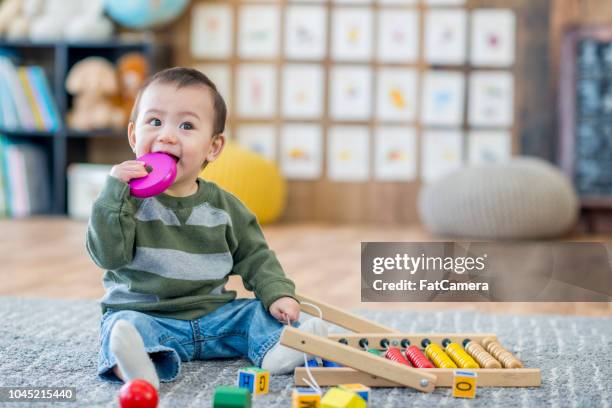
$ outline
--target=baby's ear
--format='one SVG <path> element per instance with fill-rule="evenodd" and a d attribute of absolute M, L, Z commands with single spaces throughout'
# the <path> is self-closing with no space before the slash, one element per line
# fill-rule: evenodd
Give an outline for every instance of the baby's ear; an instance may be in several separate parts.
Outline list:
<path fill-rule="evenodd" d="M 130 146 L 133 151 L 135 151 L 136 140 L 135 137 L 135 124 L 133 121 L 129 121 L 127 131 L 128 135 L 128 139 Z"/>
<path fill-rule="evenodd" d="M 213 137 L 212 141 L 207 157 L 207 161 L 210 162 L 214 161 L 221 153 L 225 145 L 225 136 L 222 134 L 218 134 Z"/>

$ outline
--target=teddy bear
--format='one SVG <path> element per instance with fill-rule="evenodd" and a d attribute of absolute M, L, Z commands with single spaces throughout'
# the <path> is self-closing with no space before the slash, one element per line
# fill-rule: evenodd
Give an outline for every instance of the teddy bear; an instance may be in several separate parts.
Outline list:
<path fill-rule="evenodd" d="M 119 58 L 116 64 L 120 87 L 120 98 L 117 102 L 124 110 L 126 117 L 130 115 L 133 106 L 137 95 L 149 74 L 150 69 L 147 60 L 143 54 L 136 52 L 130 52 Z"/>
<path fill-rule="evenodd" d="M 71 69 L 66 80 L 66 90 L 74 96 L 72 106 L 67 118 L 68 124 L 71 128 L 81 131 L 110 128 L 120 129 L 126 125 L 126 115 L 122 108 L 113 105 L 112 100 L 119 92 L 119 85 L 113 64 L 101 57 L 88 57 L 76 63 Z"/>

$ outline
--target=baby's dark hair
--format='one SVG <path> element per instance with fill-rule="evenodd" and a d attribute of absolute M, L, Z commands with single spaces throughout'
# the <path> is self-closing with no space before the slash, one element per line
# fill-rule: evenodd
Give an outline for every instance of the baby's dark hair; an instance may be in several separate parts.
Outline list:
<path fill-rule="evenodd" d="M 142 86 L 137 95 L 130 117 L 130 122 L 135 122 L 138 115 L 139 104 L 141 96 L 145 89 L 151 84 L 157 82 L 167 84 L 174 84 L 179 88 L 199 85 L 207 87 L 210 89 L 213 100 L 213 104 L 215 113 L 213 127 L 213 137 L 224 132 L 227 113 L 227 108 L 224 99 L 218 91 L 214 83 L 203 73 L 195 69 L 183 67 L 175 67 L 160 71 L 148 79 Z"/>

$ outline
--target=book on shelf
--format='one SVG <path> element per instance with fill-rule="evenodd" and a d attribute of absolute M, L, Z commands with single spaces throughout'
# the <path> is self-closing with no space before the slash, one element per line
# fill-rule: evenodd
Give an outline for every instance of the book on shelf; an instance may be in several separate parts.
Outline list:
<path fill-rule="evenodd" d="M 48 213 L 51 208 L 51 198 L 49 173 L 49 162 L 45 151 L 42 147 L 35 144 L 23 142 L 14 142 L 0 135 L 0 216 L 20 218 L 35 214 Z"/>
<path fill-rule="evenodd" d="M 47 79 L 42 67 L 36 66 L 28 66 L 16 67 L 11 60 L 5 57 L 0 57 L 0 128 L 11 131 L 15 130 L 24 131 L 55 131 L 60 127 L 61 119 Z"/>

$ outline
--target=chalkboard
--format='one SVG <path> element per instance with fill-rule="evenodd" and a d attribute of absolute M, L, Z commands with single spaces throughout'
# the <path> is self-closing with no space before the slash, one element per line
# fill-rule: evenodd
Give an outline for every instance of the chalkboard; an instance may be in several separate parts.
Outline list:
<path fill-rule="evenodd" d="M 584 207 L 612 206 L 612 27 L 584 27 L 571 30 L 565 34 L 560 64 L 561 68 L 560 110 L 560 160 L 563 168 L 573 181 Z"/>

